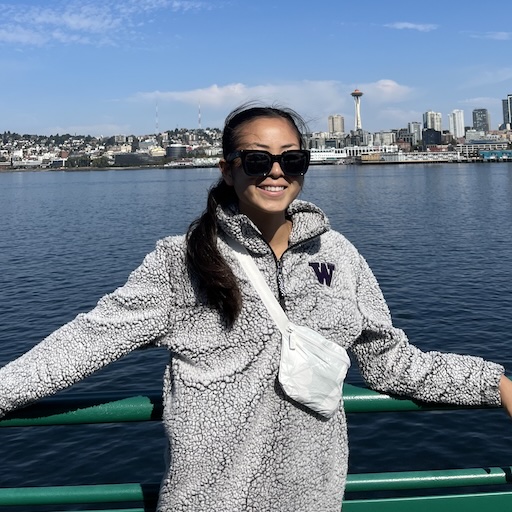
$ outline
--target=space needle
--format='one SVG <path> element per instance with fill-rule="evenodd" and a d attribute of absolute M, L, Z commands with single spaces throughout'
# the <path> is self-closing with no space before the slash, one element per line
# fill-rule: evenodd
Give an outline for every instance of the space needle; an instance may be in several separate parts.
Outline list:
<path fill-rule="evenodd" d="M 357 89 L 355 89 L 351 94 L 351 95 L 354 99 L 355 105 L 355 130 L 362 130 L 361 114 L 360 109 L 360 99 L 363 95 L 363 93 Z"/>

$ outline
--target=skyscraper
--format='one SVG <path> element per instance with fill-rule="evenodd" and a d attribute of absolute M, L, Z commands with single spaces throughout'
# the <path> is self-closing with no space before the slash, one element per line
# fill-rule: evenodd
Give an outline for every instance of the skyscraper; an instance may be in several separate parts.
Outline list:
<path fill-rule="evenodd" d="M 474 109 L 472 113 L 473 123 L 473 129 L 477 131 L 481 131 L 488 132 L 490 128 L 489 114 L 487 109 Z"/>
<path fill-rule="evenodd" d="M 344 128 L 344 117 L 338 114 L 334 115 L 332 115 L 328 117 L 328 132 L 331 133 L 344 133 L 345 129 Z"/>
<path fill-rule="evenodd" d="M 512 94 L 508 94 L 506 99 L 502 99 L 503 109 L 503 122 L 506 128 L 506 125 L 512 126 Z"/>
<path fill-rule="evenodd" d="M 432 111 L 428 111 L 423 114 L 423 125 L 424 129 L 432 129 L 436 131 L 442 132 L 442 114 L 437 112 Z"/>
<path fill-rule="evenodd" d="M 357 89 L 355 89 L 351 94 L 354 99 L 355 105 L 355 131 L 362 130 L 361 114 L 360 109 L 360 99 L 363 95 L 363 93 Z"/>
<path fill-rule="evenodd" d="M 452 112 L 449 116 L 449 131 L 453 134 L 455 138 L 463 138 L 465 135 L 464 112 L 465 111 L 458 109 L 452 111 Z"/>
<path fill-rule="evenodd" d="M 414 145 L 418 144 L 421 140 L 422 134 L 422 128 L 421 123 L 417 122 L 412 122 L 408 124 L 408 131 L 412 136 L 412 144 Z"/>

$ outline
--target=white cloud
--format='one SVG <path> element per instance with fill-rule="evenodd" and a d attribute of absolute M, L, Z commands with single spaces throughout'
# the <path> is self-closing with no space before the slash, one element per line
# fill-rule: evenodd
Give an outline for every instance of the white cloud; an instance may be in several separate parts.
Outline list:
<path fill-rule="evenodd" d="M 375 82 L 359 85 L 357 88 L 363 92 L 364 96 L 364 101 L 376 104 L 393 103 L 399 103 L 408 100 L 413 92 L 412 88 L 407 86 L 398 84 L 396 81 L 388 79 L 382 79 Z"/>
<path fill-rule="evenodd" d="M 184 91 L 163 91 L 141 92 L 127 100 L 131 102 L 175 103 L 196 106 L 200 104 L 203 111 L 225 113 L 241 103 L 248 101 L 259 101 L 269 104 L 277 104 L 293 108 L 303 115 L 313 129 L 325 129 L 324 125 L 328 116 L 334 113 L 345 115 L 347 127 L 353 115 L 354 107 L 351 93 L 356 87 L 352 84 L 345 84 L 332 80 L 326 81 L 303 81 L 257 85 L 252 86 L 241 83 L 221 85 L 215 84 L 208 87 Z M 411 96 L 413 90 L 409 87 L 388 79 L 383 79 L 373 83 L 361 84 L 357 86 L 364 94 L 362 101 L 363 108 L 367 102 L 380 107 L 405 101 Z"/>
<path fill-rule="evenodd" d="M 498 84 L 512 80 L 512 67 L 500 67 L 495 69 L 485 70 L 479 69 L 477 73 L 472 73 L 471 75 L 463 84 L 465 88 L 473 87 L 488 86 L 494 84 Z"/>
<path fill-rule="evenodd" d="M 512 32 L 486 32 L 488 33 L 478 34 L 473 34 L 472 36 L 473 38 L 482 39 L 487 39 L 501 41 L 507 41 L 512 40 Z"/>
<path fill-rule="evenodd" d="M 153 13 L 159 13 L 163 11 L 182 12 L 212 8 L 207 2 L 193 1 L 161 0 L 117 0 L 106 2 L 95 0 L 90 0 L 83 2 L 49 2 L 43 7 L 25 5 L 20 3 L 1 3 L 2 19 L 0 23 L 0 43 L 31 45 L 43 45 L 50 42 L 84 44 L 104 44 L 125 36 L 129 28 L 143 25 L 150 21 L 143 16 Z"/>
<path fill-rule="evenodd" d="M 303 102 L 313 98 L 318 103 L 340 104 L 340 98 L 343 93 L 341 84 L 335 81 L 302 81 L 297 82 L 269 84 L 250 86 L 240 83 L 229 84 L 222 86 L 215 84 L 205 88 L 186 91 L 170 91 L 166 92 L 156 91 L 137 94 L 132 100 L 171 101 L 195 105 L 199 103 L 206 106 L 225 108 L 227 106 L 247 101 L 256 100 L 269 103 L 277 102 L 283 104 Z"/>
<path fill-rule="evenodd" d="M 377 112 L 375 121 L 377 121 L 379 126 L 389 129 L 405 127 L 409 123 L 415 121 L 420 122 L 422 119 L 422 113 L 416 110 L 389 108 L 385 108 Z"/>
<path fill-rule="evenodd" d="M 384 25 L 385 27 L 395 29 L 402 30 L 406 29 L 407 30 L 414 30 L 422 32 L 429 32 L 437 29 L 439 25 L 433 24 L 421 24 L 406 22 L 397 22 L 393 23 Z"/>
<path fill-rule="evenodd" d="M 472 109 L 479 108 L 493 108 L 501 106 L 501 99 L 497 98 L 489 97 L 476 97 L 472 98 L 468 98 L 459 101 L 459 104 L 466 105 Z"/>
<path fill-rule="evenodd" d="M 48 41 L 49 38 L 47 34 L 41 33 L 18 26 L 6 27 L 0 26 L 0 43 L 15 44 L 38 46 L 43 44 Z"/>

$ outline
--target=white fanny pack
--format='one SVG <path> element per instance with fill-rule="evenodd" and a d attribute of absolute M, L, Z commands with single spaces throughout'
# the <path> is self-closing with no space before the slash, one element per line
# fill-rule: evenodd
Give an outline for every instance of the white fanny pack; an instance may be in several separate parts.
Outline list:
<path fill-rule="evenodd" d="M 233 239 L 229 239 L 228 243 L 235 253 L 246 273 L 282 334 L 282 345 L 278 378 L 283 389 L 289 397 L 322 415 L 329 418 L 339 409 L 339 405 L 342 398 L 342 385 L 350 365 L 350 360 L 345 349 L 339 345 L 327 339 L 317 332 L 305 326 L 299 326 L 290 322 L 279 303 L 268 286 L 252 258 L 243 246 Z"/>

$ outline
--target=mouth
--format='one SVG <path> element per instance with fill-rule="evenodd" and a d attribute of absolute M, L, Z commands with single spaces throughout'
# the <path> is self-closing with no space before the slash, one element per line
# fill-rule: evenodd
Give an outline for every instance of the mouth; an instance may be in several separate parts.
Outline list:
<path fill-rule="evenodd" d="M 280 192 L 284 190 L 285 190 L 286 187 L 282 186 L 277 186 L 273 185 L 273 186 L 268 185 L 264 186 L 261 185 L 257 188 L 260 188 L 266 191 L 271 192 Z"/>

